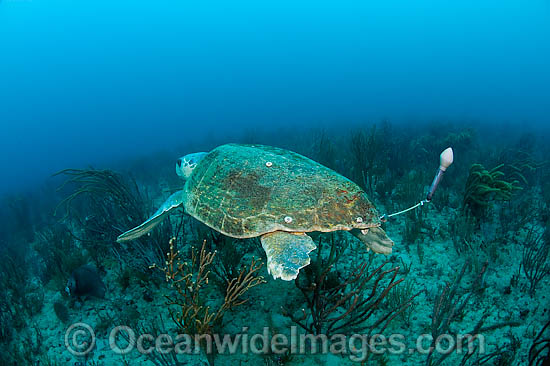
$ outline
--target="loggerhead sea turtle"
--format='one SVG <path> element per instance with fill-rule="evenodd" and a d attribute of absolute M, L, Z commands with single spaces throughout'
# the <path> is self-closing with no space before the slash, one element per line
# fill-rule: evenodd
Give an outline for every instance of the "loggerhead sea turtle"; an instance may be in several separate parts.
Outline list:
<path fill-rule="evenodd" d="M 248 238 L 260 236 L 262 246 L 266 253 L 268 272 L 276 279 L 291 280 L 297 277 L 299 270 L 310 263 L 309 253 L 317 247 L 307 232 L 328 232 L 340 230 L 349 231 L 376 253 L 390 254 L 394 244 L 380 227 L 379 214 L 362 189 L 356 184 L 332 170 L 297 153 L 278 148 L 260 145 L 227 144 L 218 147 L 208 153 L 189 154 L 177 160 L 176 173 L 186 180 L 183 189 L 171 195 L 149 219 L 137 227 L 120 235 L 116 241 L 121 242 L 134 239 L 147 233 L 173 209 L 183 205 L 185 212 L 222 234 L 236 238 Z"/>

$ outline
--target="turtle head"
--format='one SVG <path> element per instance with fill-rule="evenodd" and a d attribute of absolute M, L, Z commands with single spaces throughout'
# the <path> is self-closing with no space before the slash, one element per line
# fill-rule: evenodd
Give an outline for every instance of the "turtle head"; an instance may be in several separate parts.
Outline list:
<path fill-rule="evenodd" d="M 192 173 L 194 169 L 200 161 L 208 153 L 204 152 L 199 152 L 197 153 L 188 154 L 178 159 L 176 165 L 176 171 L 177 175 L 185 179 L 189 178 Z"/>

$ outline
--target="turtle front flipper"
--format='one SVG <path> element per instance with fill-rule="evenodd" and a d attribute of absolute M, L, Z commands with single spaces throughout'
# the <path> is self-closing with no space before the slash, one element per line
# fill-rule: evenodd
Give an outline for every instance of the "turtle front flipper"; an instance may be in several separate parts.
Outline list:
<path fill-rule="evenodd" d="M 262 246 L 267 256 L 267 267 L 268 271 L 275 279 L 280 278 L 283 280 L 288 281 L 295 279 L 298 275 L 300 269 L 310 264 L 310 258 L 308 254 L 316 248 L 312 238 L 303 233 L 292 233 L 280 231 L 269 233 L 261 236 Z"/>
<path fill-rule="evenodd" d="M 150 231 L 164 219 L 168 213 L 183 204 L 184 199 L 185 195 L 184 191 L 177 191 L 169 197 L 153 215 L 147 220 L 140 225 L 130 230 L 123 233 L 117 238 L 117 242 L 123 242 L 135 239 L 140 237 L 144 235 Z"/>
<path fill-rule="evenodd" d="M 383 229 L 379 227 L 373 227 L 368 229 L 362 230 L 354 229 L 350 232 L 355 236 L 376 253 L 383 254 L 391 254 L 394 243 L 387 235 Z"/>

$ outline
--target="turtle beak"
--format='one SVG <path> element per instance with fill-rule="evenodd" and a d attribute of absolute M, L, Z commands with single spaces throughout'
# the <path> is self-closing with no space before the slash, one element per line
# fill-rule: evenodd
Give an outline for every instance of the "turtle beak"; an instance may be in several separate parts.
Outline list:
<path fill-rule="evenodd" d="M 183 168 L 185 164 L 184 157 L 177 159 L 176 164 L 176 169 L 175 167 L 176 173 L 177 175 L 182 178 L 185 179 L 185 175 L 183 171 Z"/>

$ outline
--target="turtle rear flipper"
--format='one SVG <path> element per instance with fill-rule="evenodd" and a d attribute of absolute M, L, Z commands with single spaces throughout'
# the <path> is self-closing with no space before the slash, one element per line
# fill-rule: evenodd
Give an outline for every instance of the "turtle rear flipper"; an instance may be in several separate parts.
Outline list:
<path fill-rule="evenodd" d="M 119 243 L 135 239 L 140 237 L 144 235 L 153 229 L 157 225 L 166 217 L 168 213 L 183 204 L 183 202 L 185 195 L 184 191 L 177 191 L 169 197 L 153 215 L 147 220 L 140 225 L 118 236 L 117 241 Z"/>
<path fill-rule="evenodd" d="M 387 235 L 383 229 L 379 227 L 374 227 L 364 230 L 359 230 L 357 229 L 351 230 L 351 233 L 364 243 L 368 248 L 373 250 L 373 252 L 386 255 L 391 254 L 394 243 Z"/>
<path fill-rule="evenodd" d="M 280 278 L 283 280 L 288 281 L 295 279 L 298 275 L 300 269 L 310 264 L 310 258 L 308 254 L 316 248 L 312 239 L 304 233 L 292 233 L 280 231 L 269 233 L 261 236 L 262 246 L 267 256 L 267 265 L 268 271 L 275 279 Z"/>

